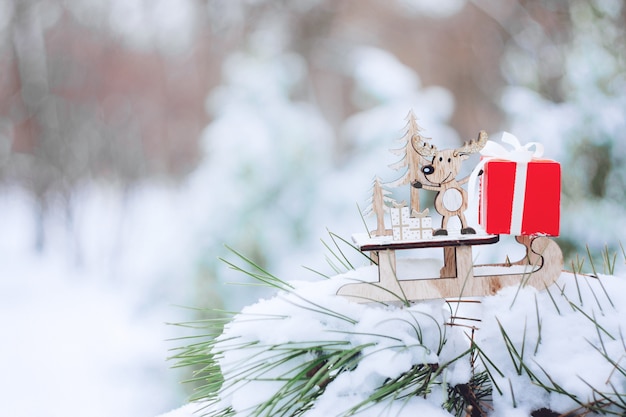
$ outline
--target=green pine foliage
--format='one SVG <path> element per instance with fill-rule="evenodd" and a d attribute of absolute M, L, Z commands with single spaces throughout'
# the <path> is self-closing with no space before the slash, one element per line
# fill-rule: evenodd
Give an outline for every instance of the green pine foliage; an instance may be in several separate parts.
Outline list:
<path fill-rule="evenodd" d="M 379 415 L 384 410 L 391 416 L 412 405 L 414 399 L 427 399 L 456 417 L 490 416 L 496 405 L 494 397 L 508 399 L 511 408 L 522 406 L 521 386 L 528 385 L 573 405 L 568 409 L 551 410 L 549 404 L 529 410 L 532 417 L 560 416 L 626 415 L 626 342 L 621 328 L 608 319 L 617 305 L 606 285 L 608 277 L 596 274 L 583 274 L 582 269 L 586 264 L 595 271 L 594 263 L 578 257 L 568 289 L 562 283 L 546 289 L 541 299 L 534 293 L 533 308 L 521 322 L 520 333 L 495 317 L 497 336 L 488 342 L 475 336 L 481 330 L 455 322 L 453 308 L 448 304 L 449 315 L 440 317 L 424 307 L 429 303 L 402 303 L 398 306 L 339 304 L 318 297 L 274 276 L 238 252 L 231 250 L 239 263 L 224 260 L 227 265 L 249 276 L 257 283 L 277 290 L 282 307 L 279 314 L 260 313 L 251 307 L 237 313 L 220 311 L 214 313 L 214 318 L 185 324 L 197 334 L 181 340 L 185 345 L 174 349 L 171 359 L 180 367 L 190 367 L 195 370 L 189 381 L 198 386 L 190 400 L 202 403 L 204 415 L 212 417 L 256 416 L 304 416 L 320 404 L 325 395 L 345 384 L 346 376 L 359 381 L 372 364 L 386 358 L 390 363 L 388 375 L 381 375 L 362 391 L 367 393 L 333 409 L 334 416 Z M 590 326 L 595 332 L 584 342 L 613 369 L 604 385 L 572 374 L 588 388 L 585 396 L 572 390 L 539 359 L 551 336 L 545 328 L 544 315 L 549 313 L 561 317 L 573 314 L 582 326 Z M 272 339 L 260 328 L 282 334 L 294 317 L 312 317 L 310 337 Z M 329 264 L 338 271 L 351 271 L 354 267 L 340 247 L 350 243 L 331 233 Z M 360 318 L 369 312 L 381 317 L 374 328 L 363 328 Z M 610 272 L 619 258 L 607 252 L 602 255 L 604 271 Z M 520 294 L 520 289 L 512 289 L 510 309 L 514 309 L 528 293 Z M 260 393 L 258 398 L 233 399 L 241 389 Z M 506 354 L 495 358 L 492 345 L 500 346 Z M 323 279 L 320 285 L 332 285 L 334 279 Z M 405 354 L 407 360 L 394 362 Z M 315 326 L 323 328 L 324 332 L 316 331 Z"/>

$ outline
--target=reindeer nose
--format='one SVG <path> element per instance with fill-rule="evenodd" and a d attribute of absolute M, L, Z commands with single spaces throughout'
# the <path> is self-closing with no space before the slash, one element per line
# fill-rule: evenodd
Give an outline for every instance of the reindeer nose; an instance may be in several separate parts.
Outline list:
<path fill-rule="evenodd" d="M 434 167 L 431 165 L 427 165 L 422 168 L 422 172 L 426 175 L 431 175 L 434 171 Z"/>

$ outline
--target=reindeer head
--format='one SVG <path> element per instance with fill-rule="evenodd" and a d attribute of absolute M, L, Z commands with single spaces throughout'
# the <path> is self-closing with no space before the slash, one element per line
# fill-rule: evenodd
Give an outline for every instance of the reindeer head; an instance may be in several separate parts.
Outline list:
<path fill-rule="evenodd" d="M 414 149 L 421 157 L 424 161 L 422 171 L 425 177 L 430 183 L 439 185 L 447 183 L 454 180 L 458 174 L 461 166 L 461 162 L 469 157 L 469 155 L 480 151 L 485 145 L 488 139 L 485 131 L 481 131 L 477 139 L 466 142 L 461 148 L 455 149 L 449 149 L 440 151 L 433 145 L 420 142 L 413 138 L 412 145 Z"/>

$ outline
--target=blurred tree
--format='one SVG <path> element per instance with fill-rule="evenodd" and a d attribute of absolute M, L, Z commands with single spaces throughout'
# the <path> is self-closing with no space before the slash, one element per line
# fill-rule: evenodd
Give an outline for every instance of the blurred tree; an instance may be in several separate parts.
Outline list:
<path fill-rule="evenodd" d="M 626 100 L 623 94 L 626 88 L 626 10 L 622 1 L 605 0 L 583 1 L 578 0 L 569 2 L 524 1 L 515 13 L 500 22 L 512 31 L 502 64 L 510 85 L 503 97 L 503 107 L 508 113 L 513 130 L 528 140 L 539 140 L 545 142 L 553 157 L 558 157 L 563 163 L 563 222 L 560 242 L 571 257 L 578 253 L 585 254 L 587 244 L 597 255 L 607 245 L 611 251 L 621 251 L 619 243 L 626 232 L 626 223 L 623 212 L 626 196 L 623 191 L 626 186 L 626 115 Z"/>
<path fill-rule="evenodd" d="M 406 104 L 407 90 L 441 86 L 455 97 L 449 115 L 442 118 L 464 138 L 482 129 L 493 131 L 510 126 L 521 136 L 535 128 L 538 133 L 525 136 L 544 141 L 549 128 L 567 139 L 565 190 L 567 201 L 578 201 L 586 196 L 623 201 L 620 191 L 626 183 L 622 142 L 624 104 L 619 92 L 624 89 L 624 8 L 619 0 L 555 2 L 541 0 L 467 1 L 462 0 L 422 1 L 287 0 L 267 1 L 227 0 L 145 0 L 97 2 L 74 0 L 1 0 L 4 16 L 0 23 L 0 68 L 0 136 L 3 142 L 0 174 L 6 184 L 18 183 L 31 189 L 39 202 L 41 218 L 49 205 L 64 202 L 70 223 L 72 191 L 89 180 L 107 181 L 125 188 L 144 180 L 176 181 L 190 173 L 205 156 L 199 146 L 202 129 L 220 115 L 213 109 L 206 114 L 205 97 L 232 93 L 227 87 L 230 72 L 253 61 L 229 59 L 241 53 L 268 57 L 286 56 L 290 62 L 280 75 L 291 104 L 309 106 L 330 128 L 334 170 L 346 166 L 360 151 L 353 124 L 368 118 L 367 111 Z M 383 60 L 375 61 L 374 54 L 362 54 L 364 46 L 383 52 L 411 72 L 406 79 L 384 78 Z M 445 95 L 430 94 L 418 115 Z M 39 246 L 46 240 L 40 227 Z"/>
<path fill-rule="evenodd" d="M 197 139 L 208 119 L 202 107 L 208 85 L 208 55 L 200 46 L 209 32 L 199 33 L 193 42 L 167 55 L 154 44 L 138 49 L 124 43 L 124 38 L 116 38 L 115 26 L 107 26 L 120 2 L 89 6 L 81 2 L 53 0 L 21 0 L 13 3 L 5 0 L 2 8 L 8 12 L 6 27 L 1 32 L 3 51 L 0 60 L 3 76 L 0 86 L 0 116 L 2 140 L 8 143 L 0 170 L 3 183 L 16 183 L 30 189 L 39 203 L 39 217 L 44 216 L 49 205 L 64 201 L 67 219 L 71 222 L 71 200 L 74 189 L 91 179 L 112 181 L 127 187 L 146 178 L 180 178 L 191 170 L 198 160 Z M 162 30 L 154 21 L 136 25 L 134 31 L 154 36 Z M 45 241 L 41 220 L 36 245 L 41 249 Z M 147 14 L 153 10 L 146 2 L 136 12 Z M 200 4 L 188 0 L 189 7 L 200 8 Z M 185 23 L 195 26 L 195 21 Z"/>

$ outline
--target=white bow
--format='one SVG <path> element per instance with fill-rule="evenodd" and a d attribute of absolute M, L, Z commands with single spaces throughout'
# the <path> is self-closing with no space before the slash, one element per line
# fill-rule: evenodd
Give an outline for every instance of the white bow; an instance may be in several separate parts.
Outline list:
<path fill-rule="evenodd" d="M 517 137 L 505 131 L 502 136 L 501 141 L 510 145 L 514 148 L 508 150 L 500 144 L 492 141 L 488 141 L 483 149 L 480 151 L 481 155 L 491 158 L 496 158 L 508 160 L 516 162 L 529 162 L 534 158 L 542 158 L 544 151 L 543 145 L 537 142 L 531 142 L 523 146 L 520 143 Z M 530 151 L 532 147 L 534 147 L 534 151 Z"/>
<path fill-rule="evenodd" d="M 518 163 L 528 163 L 534 158 L 541 158 L 544 153 L 544 148 L 542 144 L 537 142 L 530 142 L 522 146 L 518 138 L 511 133 L 505 132 L 502 135 L 501 141 L 512 146 L 512 149 L 506 149 L 503 145 L 489 140 L 480 152 L 484 157 L 472 172 L 469 179 L 468 188 L 469 201 L 472 203 L 476 195 L 476 183 L 480 172 L 486 163 L 493 159 L 501 159 L 511 161 Z M 534 147 L 534 151 L 530 149 Z"/>

